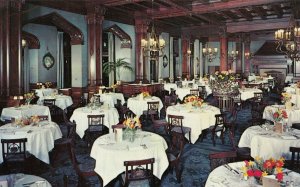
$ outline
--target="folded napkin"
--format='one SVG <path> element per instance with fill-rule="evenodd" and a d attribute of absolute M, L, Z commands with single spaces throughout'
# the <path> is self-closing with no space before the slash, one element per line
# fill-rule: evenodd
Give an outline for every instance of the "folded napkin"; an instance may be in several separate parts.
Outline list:
<path fill-rule="evenodd" d="M 281 136 L 282 139 L 286 139 L 288 140 L 291 139 L 289 140 L 298 139 L 294 136 L 288 135 L 281 135 Z"/>

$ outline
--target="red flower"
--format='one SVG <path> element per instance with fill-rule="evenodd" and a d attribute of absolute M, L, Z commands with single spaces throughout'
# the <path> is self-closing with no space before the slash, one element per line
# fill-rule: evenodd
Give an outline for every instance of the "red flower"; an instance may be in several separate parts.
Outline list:
<path fill-rule="evenodd" d="M 253 170 L 248 170 L 247 173 L 249 177 L 254 176 L 254 174 Z"/>
<path fill-rule="evenodd" d="M 276 176 L 278 181 L 282 181 L 283 179 L 283 173 L 278 173 L 277 176 Z"/>
<path fill-rule="evenodd" d="M 284 111 L 286 110 L 282 111 L 283 118 L 287 118 L 288 117 L 286 111 Z"/>
<path fill-rule="evenodd" d="M 270 160 L 266 160 L 263 165 L 264 168 L 268 169 L 272 169 L 275 164 L 275 163 Z"/>
<path fill-rule="evenodd" d="M 255 177 L 261 177 L 262 173 L 262 171 L 261 171 L 257 169 L 258 170 L 254 170 L 254 173 L 253 173 Z"/>
<path fill-rule="evenodd" d="M 192 98 L 191 97 L 190 102 L 193 102 L 194 100 L 194 98 Z"/>
<path fill-rule="evenodd" d="M 284 164 L 285 163 L 280 160 L 277 160 L 275 164 L 277 168 L 278 167 L 283 167 Z"/>
<path fill-rule="evenodd" d="M 273 115 L 273 119 L 274 117 L 275 119 L 279 117 L 279 113 L 277 112 L 276 111 Z"/>

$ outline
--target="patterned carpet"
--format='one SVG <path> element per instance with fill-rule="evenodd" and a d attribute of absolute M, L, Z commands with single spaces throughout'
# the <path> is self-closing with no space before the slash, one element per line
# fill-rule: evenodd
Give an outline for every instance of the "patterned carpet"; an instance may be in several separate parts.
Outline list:
<path fill-rule="evenodd" d="M 232 150 L 232 149 L 227 132 L 225 135 L 225 144 L 223 145 L 220 139 L 216 139 L 216 146 L 213 146 L 209 133 L 207 136 L 202 142 L 198 140 L 195 144 L 186 144 L 184 148 L 184 153 L 182 156 L 181 164 L 182 168 L 182 174 L 181 183 L 178 183 L 176 179 L 175 173 L 165 173 L 161 180 L 161 187 L 180 187 L 184 186 L 199 187 L 205 186 L 206 180 L 210 172 L 210 166 L 208 156 L 210 153 L 224 151 Z M 53 167 L 44 163 L 34 163 L 32 173 L 46 179 L 55 187 L 63 187 L 63 180 L 64 176 L 68 176 L 69 186 L 77 186 L 77 176 L 71 162 L 65 154 L 60 160 L 58 166 Z M 246 103 L 243 108 L 238 112 L 235 139 L 238 141 L 242 132 L 249 126 L 250 113 L 250 109 Z M 90 151 L 87 147 L 85 142 L 78 137 L 76 140 L 76 152 L 77 158 L 80 163 L 85 163 L 93 161 L 89 156 Z M 271 104 L 278 101 L 278 95 L 272 95 L 266 98 L 266 101 Z M 90 178 L 91 184 L 88 186 L 100 186 L 97 178 Z M 115 187 L 121 186 L 117 178 L 108 185 Z M 151 124 L 148 126 L 144 124 L 144 130 L 152 131 Z M 209 103 L 213 102 L 212 96 L 207 99 Z M 1 174 L 5 174 L 7 172 L 0 168 Z M 63 133 L 66 129 L 62 129 Z"/>

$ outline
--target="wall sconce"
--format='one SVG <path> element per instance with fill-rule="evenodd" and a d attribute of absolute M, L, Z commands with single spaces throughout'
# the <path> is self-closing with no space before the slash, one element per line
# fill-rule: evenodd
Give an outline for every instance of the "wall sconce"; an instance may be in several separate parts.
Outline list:
<path fill-rule="evenodd" d="M 17 107 L 21 106 L 20 105 L 20 101 L 24 99 L 24 97 L 22 96 L 14 96 L 13 99 L 14 100 L 18 101 L 17 102 L 16 108 Z"/>
<path fill-rule="evenodd" d="M 191 51 L 189 48 L 187 51 L 187 56 L 190 57 L 192 52 Z"/>
<path fill-rule="evenodd" d="M 253 54 L 249 52 L 245 52 L 244 56 L 245 56 L 246 59 L 251 59 L 253 56 Z"/>
<path fill-rule="evenodd" d="M 22 39 L 21 44 L 23 48 L 26 47 L 27 43 L 25 39 Z"/>
<path fill-rule="evenodd" d="M 217 48 L 210 48 L 208 45 L 207 47 L 202 49 L 202 52 L 205 57 L 208 57 L 209 62 L 212 62 L 213 59 L 215 59 L 217 54 L 218 50 Z"/>

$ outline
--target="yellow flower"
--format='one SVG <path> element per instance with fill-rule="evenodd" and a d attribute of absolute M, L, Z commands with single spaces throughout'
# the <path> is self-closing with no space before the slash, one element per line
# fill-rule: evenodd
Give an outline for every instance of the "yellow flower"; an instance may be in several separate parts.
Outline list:
<path fill-rule="evenodd" d="M 262 158 L 258 156 L 256 156 L 255 159 L 257 161 L 261 161 Z"/>
<path fill-rule="evenodd" d="M 249 162 L 249 166 L 253 166 L 255 163 L 256 162 L 250 161 Z"/>
<path fill-rule="evenodd" d="M 262 176 L 267 176 L 268 174 L 265 170 L 262 174 Z"/>
<path fill-rule="evenodd" d="M 282 168 L 280 167 L 276 167 L 276 172 L 278 173 L 282 173 Z"/>

